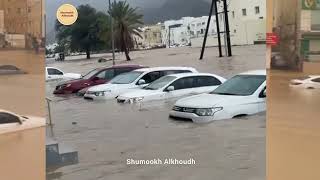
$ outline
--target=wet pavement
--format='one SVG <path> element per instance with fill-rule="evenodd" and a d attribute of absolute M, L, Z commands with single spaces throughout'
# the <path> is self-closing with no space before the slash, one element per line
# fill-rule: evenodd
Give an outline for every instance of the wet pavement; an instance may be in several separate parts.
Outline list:
<path fill-rule="evenodd" d="M 317 73 L 314 71 L 300 73 L 285 71 L 279 71 L 273 70 L 268 73 L 269 78 L 268 82 L 267 115 L 268 120 L 267 123 L 267 160 L 268 158 L 267 167 L 268 180 L 281 180 L 288 179 L 292 180 L 311 179 L 320 179 L 319 166 L 320 168 L 320 141 L 320 122 L 319 120 L 320 114 L 319 108 L 320 104 L 320 90 L 314 89 L 308 89 L 289 87 L 289 80 L 298 78 Z M 320 69 L 318 69 L 317 74 L 320 74 Z"/>
<path fill-rule="evenodd" d="M 47 172 L 47 179 L 52 180 L 56 179 L 67 180 L 79 179 L 84 180 L 109 179 L 116 180 L 129 179 L 159 179 L 163 180 L 192 179 L 210 180 L 214 179 L 229 180 L 265 180 L 265 113 L 236 119 L 215 122 L 201 125 L 188 122 L 173 120 L 168 118 L 168 112 L 172 106 L 173 102 L 161 102 L 157 104 L 144 104 L 140 106 L 122 105 L 118 104 L 114 101 L 102 101 L 94 102 L 85 100 L 76 96 L 57 96 L 51 95 L 56 82 L 51 82 L 46 85 L 47 96 L 52 100 L 51 104 L 52 120 L 54 124 L 52 132 L 48 130 L 47 135 L 53 135 L 60 142 L 73 146 L 79 152 L 79 164 L 65 167 Z M 235 56 L 231 58 L 218 58 L 217 48 L 207 48 L 204 61 L 197 60 L 200 53 L 200 48 L 180 48 L 133 52 L 131 54 L 134 60 L 129 63 L 141 64 L 151 66 L 193 66 L 201 72 L 211 72 L 227 77 L 248 70 L 265 68 L 265 45 L 257 46 L 235 47 L 233 52 Z M 64 62 L 57 62 L 48 61 L 48 66 L 58 67 L 66 72 L 84 73 L 96 67 L 110 66 L 112 62 L 98 63 L 96 58 L 91 60 L 72 60 Z M 126 165 L 126 159 L 142 160 L 157 159 L 163 159 L 167 158 L 188 159 L 192 158 L 196 161 L 196 165 Z M 122 56 L 117 55 L 117 63 L 127 63 Z"/>

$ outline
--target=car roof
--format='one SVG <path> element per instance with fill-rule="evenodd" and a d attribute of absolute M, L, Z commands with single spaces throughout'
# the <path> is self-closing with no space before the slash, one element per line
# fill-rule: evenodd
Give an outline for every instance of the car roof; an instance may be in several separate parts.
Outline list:
<path fill-rule="evenodd" d="M 20 117 L 20 115 L 14 113 L 6 110 L 0 109 L 0 113 L 6 113 L 11 114 L 15 116 Z"/>
<path fill-rule="evenodd" d="M 320 75 L 309 75 L 310 78 L 320 78 Z"/>
<path fill-rule="evenodd" d="M 171 66 L 173 67 L 159 67 L 145 68 L 134 70 L 137 71 L 141 71 L 145 72 L 152 71 L 156 71 L 171 70 L 188 70 L 196 72 L 195 68 L 189 67 L 176 66 L 178 67 Z"/>
<path fill-rule="evenodd" d="M 247 72 L 240 73 L 240 75 L 266 75 L 266 70 L 251 70 L 249 71 L 245 71 Z"/>
<path fill-rule="evenodd" d="M 215 76 L 214 74 L 206 73 L 180 73 L 176 74 L 170 74 L 166 76 L 173 76 L 177 78 L 187 77 L 198 76 Z"/>

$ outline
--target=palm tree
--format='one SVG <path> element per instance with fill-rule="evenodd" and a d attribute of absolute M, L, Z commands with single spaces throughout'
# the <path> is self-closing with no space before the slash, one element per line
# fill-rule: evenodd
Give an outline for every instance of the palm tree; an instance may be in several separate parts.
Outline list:
<path fill-rule="evenodd" d="M 120 1 L 118 2 L 114 2 L 111 4 L 111 8 L 109 13 L 114 20 L 114 28 L 115 46 L 123 52 L 125 52 L 125 54 L 127 61 L 130 61 L 131 59 L 129 55 L 129 50 L 133 48 L 134 44 L 133 37 L 131 36 L 135 35 L 141 37 L 140 33 L 141 31 L 138 27 L 143 24 L 142 19 L 143 19 L 143 15 L 137 13 L 137 8 L 133 8 L 129 6 L 129 4 L 125 1 Z"/>

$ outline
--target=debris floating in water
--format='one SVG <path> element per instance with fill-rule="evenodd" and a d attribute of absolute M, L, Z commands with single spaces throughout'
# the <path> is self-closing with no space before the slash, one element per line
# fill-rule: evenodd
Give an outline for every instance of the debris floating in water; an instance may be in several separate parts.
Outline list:
<path fill-rule="evenodd" d="M 0 75 L 4 75 L 17 74 L 26 74 L 26 72 L 25 72 L 13 65 L 0 65 Z"/>

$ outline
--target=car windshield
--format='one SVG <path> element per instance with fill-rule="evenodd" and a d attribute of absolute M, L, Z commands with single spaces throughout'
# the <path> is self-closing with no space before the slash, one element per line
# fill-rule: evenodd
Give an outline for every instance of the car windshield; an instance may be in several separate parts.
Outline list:
<path fill-rule="evenodd" d="M 253 94 L 260 86 L 266 79 L 266 75 L 237 75 L 228 80 L 217 88 L 212 92 L 210 94 L 232 95 L 243 96 L 248 96 Z"/>
<path fill-rule="evenodd" d="M 153 90 L 157 90 L 165 86 L 177 77 L 171 76 L 165 76 L 153 82 L 147 86 L 142 89 Z"/>
<path fill-rule="evenodd" d="M 117 76 L 110 81 L 111 84 L 129 84 L 135 81 L 143 72 L 136 71 L 132 71 L 132 72 L 121 74 Z"/>
<path fill-rule="evenodd" d="M 97 73 L 98 73 L 99 70 L 97 69 L 95 69 L 91 71 L 90 72 L 83 76 L 82 75 L 82 79 L 89 79 L 94 75 Z"/>

